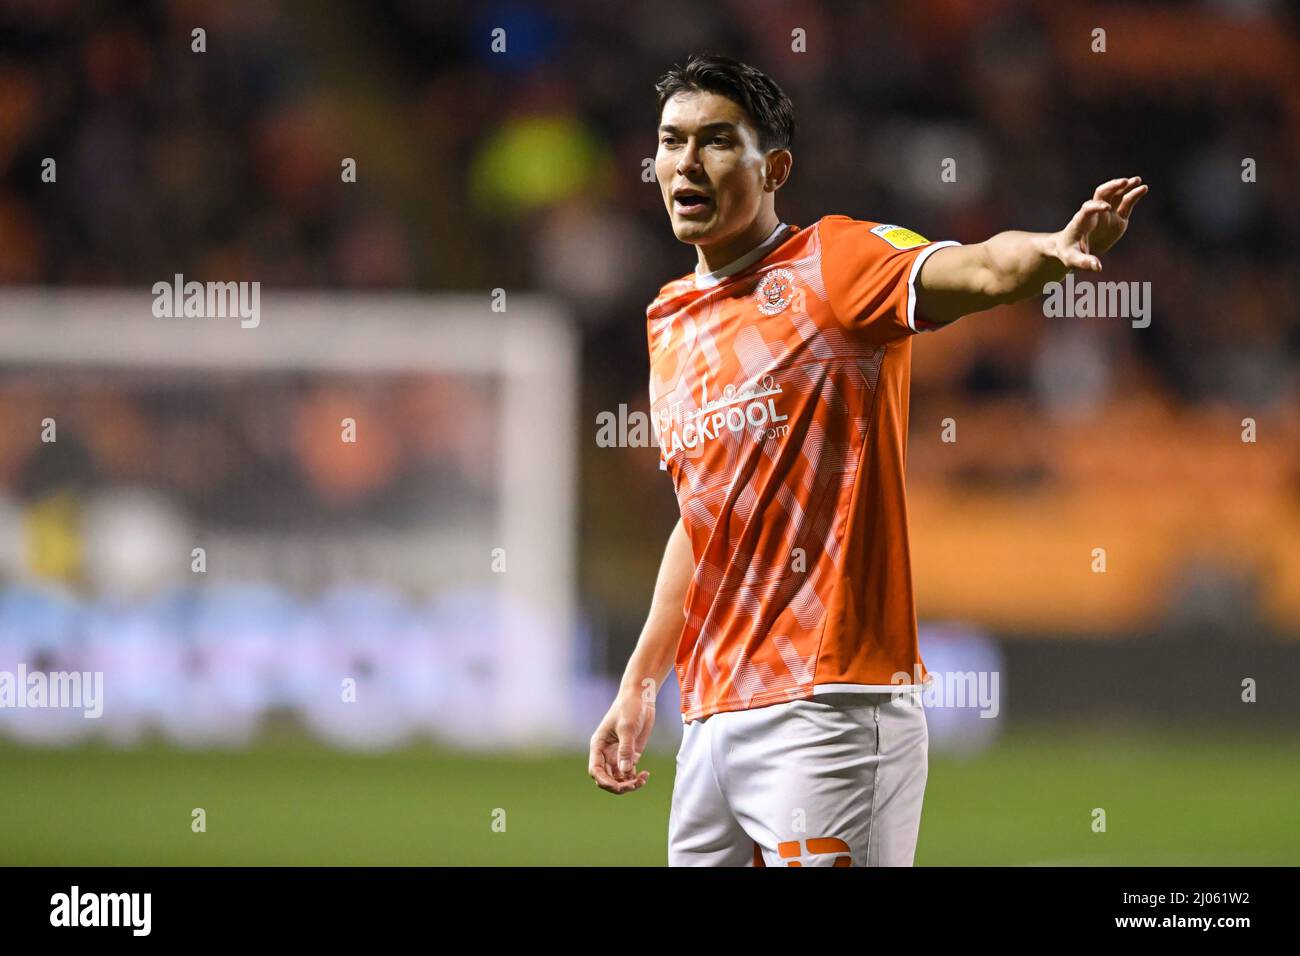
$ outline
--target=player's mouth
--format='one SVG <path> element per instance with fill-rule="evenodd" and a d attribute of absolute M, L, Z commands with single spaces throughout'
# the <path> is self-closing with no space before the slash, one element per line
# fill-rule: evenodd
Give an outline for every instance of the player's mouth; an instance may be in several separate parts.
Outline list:
<path fill-rule="evenodd" d="M 714 199 L 698 189 L 684 188 L 674 191 L 673 196 L 673 204 L 675 209 L 680 215 L 690 217 L 707 214 L 713 209 Z"/>

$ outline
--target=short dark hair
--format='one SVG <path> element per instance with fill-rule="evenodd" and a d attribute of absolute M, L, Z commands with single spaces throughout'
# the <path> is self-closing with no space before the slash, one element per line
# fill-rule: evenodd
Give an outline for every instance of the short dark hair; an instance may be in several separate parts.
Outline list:
<path fill-rule="evenodd" d="M 758 132 L 760 149 L 766 151 L 773 149 L 791 149 L 795 126 L 792 102 L 776 83 L 758 69 L 725 56 L 696 54 L 690 56 L 685 66 L 674 65 L 656 84 L 658 120 L 662 119 L 664 105 L 675 94 L 692 91 L 711 92 L 727 97 L 745 109 Z"/>

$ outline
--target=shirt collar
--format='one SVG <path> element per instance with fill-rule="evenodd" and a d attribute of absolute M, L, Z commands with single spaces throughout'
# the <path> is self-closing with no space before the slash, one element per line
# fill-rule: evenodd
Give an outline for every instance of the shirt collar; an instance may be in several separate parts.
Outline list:
<path fill-rule="evenodd" d="M 697 289 L 711 288 L 762 258 L 776 243 L 789 226 L 782 222 L 756 247 L 741 257 L 714 271 L 705 273 L 701 272 L 698 263 L 695 272 L 695 285 Z"/>

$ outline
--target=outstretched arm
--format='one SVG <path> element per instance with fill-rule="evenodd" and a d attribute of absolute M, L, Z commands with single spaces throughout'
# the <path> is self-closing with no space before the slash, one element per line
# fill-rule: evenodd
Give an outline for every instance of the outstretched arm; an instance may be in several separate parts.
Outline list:
<path fill-rule="evenodd" d="M 1100 255 L 1105 253 L 1124 235 L 1132 209 L 1149 188 L 1137 177 L 1114 179 L 1099 186 L 1091 200 L 1085 202 L 1066 226 L 1057 233 L 1002 232 L 979 244 L 945 247 L 934 251 L 923 264 L 917 283 L 917 313 L 930 322 L 943 323 L 1002 304 L 1007 304 L 1041 293 L 1044 285 L 1061 279 L 1071 268 L 1101 272 Z"/>

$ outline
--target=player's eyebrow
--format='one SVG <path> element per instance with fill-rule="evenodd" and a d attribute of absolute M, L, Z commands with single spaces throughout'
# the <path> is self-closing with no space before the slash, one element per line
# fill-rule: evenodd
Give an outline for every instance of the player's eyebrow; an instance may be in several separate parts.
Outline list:
<path fill-rule="evenodd" d="M 734 123 L 727 121 L 718 121 L 705 124 L 699 127 L 700 131 L 718 130 L 735 131 L 737 127 Z M 683 129 L 671 124 L 661 124 L 659 128 L 659 132 L 668 132 L 679 135 L 683 133 Z"/>

